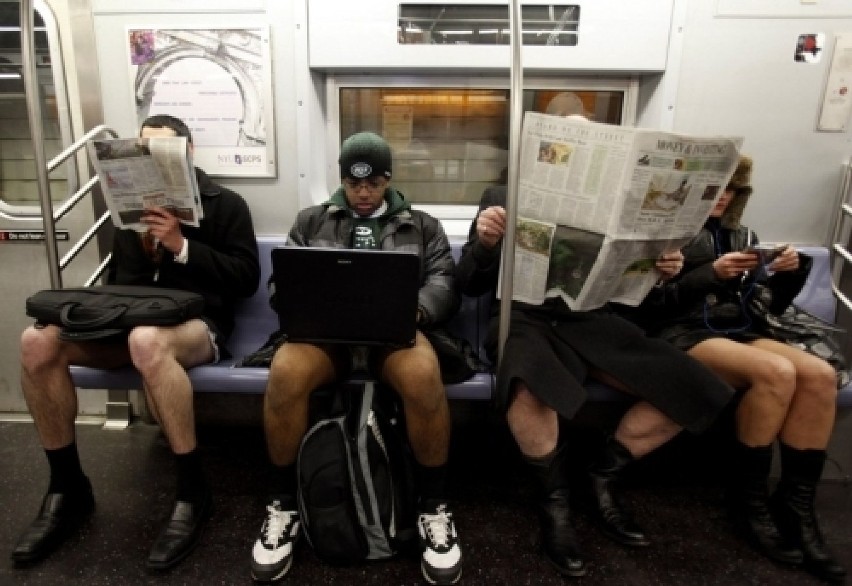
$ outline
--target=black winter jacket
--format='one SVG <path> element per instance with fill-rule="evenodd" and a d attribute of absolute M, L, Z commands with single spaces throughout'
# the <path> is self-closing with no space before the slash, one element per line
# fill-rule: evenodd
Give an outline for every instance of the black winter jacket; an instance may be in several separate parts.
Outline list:
<path fill-rule="evenodd" d="M 683 270 L 674 278 L 651 292 L 637 313 L 628 316 L 654 334 L 667 329 L 671 334 L 673 326 L 683 326 L 675 329 L 706 328 L 707 322 L 722 321 L 728 324 L 747 323 L 748 299 L 755 293 L 754 282 L 762 283 L 772 291 L 771 313 L 782 313 L 802 288 L 810 270 L 811 258 L 800 252 L 800 264 L 798 270 L 779 272 L 767 277 L 760 268 L 741 278 L 722 280 L 717 277 L 713 268 L 714 261 L 724 253 L 743 250 L 758 243 L 756 235 L 745 226 L 732 229 L 722 227 L 711 217 L 694 239 L 682 249 L 685 258 Z"/>
<path fill-rule="evenodd" d="M 181 232 L 188 242 L 188 262 L 184 264 L 174 262 L 174 255 L 165 249 L 160 264 L 155 264 L 145 253 L 138 232 L 129 229 L 117 230 L 114 236 L 112 254 L 107 270 L 107 283 L 127 285 L 153 285 L 197 292 L 205 298 L 205 317 L 209 318 L 226 339 L 234 327 L 234 309 L 236 300 L 253 295 L 259 285 L 260 273 L 257 244 L 249 208 L 243 198 L 237 193 L 212 182 L 202 170 L 195 168 L 204 216 L 198 228 L 181 224 Z"/>
<path fill-rule="evenodd" d="M 388 219 L 379 237 L 379 247 L 383 249 L 416 252 L 420 259 L 420 287 L 418 295 L 418 306 L 422 313 L 421 326 L 430 326 L 444 322 L 453 316 L 458 308 L 461 299 L 454 287 L 454 274 L 455 264 L 447 237 L 441 225 L 436 219 L 424 212 L 410 209 L 406 204 L 400 211 Z M 287 246 L 346 248 L 350 246 L 354 222 L 350 210 L 335 203 L 339 198 L 333 197 L 330 201 L 301 210 L 289 234 Z M 389 187 L 385 199 L 405 198 L 398 192 Z M 269 279 L 270 301 L 274 308 L 274 280 Z"/>

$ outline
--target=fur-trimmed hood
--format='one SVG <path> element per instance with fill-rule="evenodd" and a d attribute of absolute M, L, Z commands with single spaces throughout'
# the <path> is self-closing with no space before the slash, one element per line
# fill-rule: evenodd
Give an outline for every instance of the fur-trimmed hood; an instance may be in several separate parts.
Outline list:
<path fill-rule="evenodd" d="M 734 196 L 721 217 L 721 224 L 724 228 L 735 229 L 739 227 L 744 210 L 750 196 L 753 190 L 750 181 L 753 161 L 751 157 L 743 155 L 740 158 L 735 171 L 727 185 L 727 189 L 734 188 Z"/>

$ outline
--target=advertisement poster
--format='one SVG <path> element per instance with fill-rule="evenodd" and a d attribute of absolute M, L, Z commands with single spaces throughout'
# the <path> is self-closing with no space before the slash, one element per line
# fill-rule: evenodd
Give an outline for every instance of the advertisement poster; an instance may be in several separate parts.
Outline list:
<path fill-rule="evenodd" d="M 193 162 L 212 176 L 275 177 L 273 105 L 271 83 L 271 64 L 268 27 L 229 29 L 175 29 L 130 27 L 127 32 L 128 65 L 131 69 L 136 110 L 139 124 L 150 115 L 169 114 L 183 119 L 192 131 L 194 145 Z"/>

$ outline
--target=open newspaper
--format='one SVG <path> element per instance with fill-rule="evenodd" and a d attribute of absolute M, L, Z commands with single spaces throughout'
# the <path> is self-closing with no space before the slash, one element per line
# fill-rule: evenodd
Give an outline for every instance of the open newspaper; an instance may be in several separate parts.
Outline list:
<path fill-rule="evenodd" d="M 703 138 L 642 129 L 622 127 L 527 112 L 522 137 L 513 286 L 513 299 L 539 305 L 548 297 L 561 296 L 572 310 L 591 310 L 611 301 L 637 306 L 660 278 L 654 265 L 661 252 L 681 248 L 699 231 L 736 168 L 742 138 Z"/>
<path fill-rule="evenodd" d="M 140 220 L 145 209 L 156 206 L 167 208 L 185 224 L 197 227 L 203 216 L 196 178 L 186 137 L 151 137 L 144 138 L 98 140 L 88 141 L 87 148 L 93 165 L 100 178 L 101 188 L 114 224 L 118 228 L 127 228 L 143 231 L 147 228 Z"/>

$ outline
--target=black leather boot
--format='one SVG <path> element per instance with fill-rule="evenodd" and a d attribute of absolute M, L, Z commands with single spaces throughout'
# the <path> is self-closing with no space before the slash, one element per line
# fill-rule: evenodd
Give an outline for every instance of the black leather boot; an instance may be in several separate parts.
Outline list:
<path fill-rule="evenodd" d="M 567 473 L 564 468 L 565 451 L 560 446 L 548 458 L 526 458 L 537 481 L 537 506 L 541 528 L 541 548 L 546 558 L 560 574 L 573 577 L 586 575 L 586 564 L 580 552 L 571 519 Z"/>
<path fill-rule="evenodd" d="M 749 447 L 737 441 L 735 448 L 733 467 L 734 474 L 727 495 L 730 516 L 736 529 L 749 541 L 752 546 L 764 555 L 777 562 L 796 565 L 802 563 L 803 558 L 802 551 L 783 538 L 776 525 L 770 510 L 767 483 L 771 465 L 772 446 Z"/>
<path fill-rule="evenodd" d="M 847 572 L 832 556 L 827 549 L 818 522 L 815 510 L 815 498 L 816 486 L 821 475 L 825 457 L 825 450 L 796 450 L 782 444 L 782 476 L 771 501 L 772 509 L 782 535 L 792 543 L 800 547 L 804 557 L 803 564 L 805 569 L 821 579 L 833 582 L 843 582 Z"/>
<path fill-rule="evenodd" d="M 576 536 L 570 519 L 569 492 L 567 488 L 561 488 L 553 491 L 539 500 L 539 509 L 542 537 L 542 547 L 545 557 L 557 570 L 562 575 L 574 577 L 586 575 L 586 564 L 579 551 Z"/>
<path fill-rule="evenodd" d="M 624 469 L 634 460 L 628 449 L 613 437 L 607 437 L 603 448 L 589 469 L 590 488 L 592 504 L 592 517 L 608 537 L 626 546 L 639 547 L 649 546 L 650 542 L 642 530 L 635 522 L 629 513 L 620 502 L 615 493 L 615 485 Z"/>

